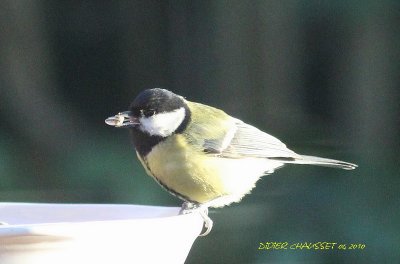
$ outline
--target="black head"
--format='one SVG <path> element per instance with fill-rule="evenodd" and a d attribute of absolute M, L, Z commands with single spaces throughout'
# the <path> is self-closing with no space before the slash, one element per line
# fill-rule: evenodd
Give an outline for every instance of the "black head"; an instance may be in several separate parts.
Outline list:
<path fill-rule="evenodd" d="M 134 144 L 138 152 L 141 156 L 145 156 L 153 147 L 173 134 L 182 133 L 190 122 L 191 118 L 191 112 L 184 98 L 167 90 L 159 88 L 145 90 L 138 95 L 131 104 L 128 111 L 122 112 L 110 117 L 105 120 L 106 124 L 117 127 L 130 128 L 132 135 Z"/>
<path fill-rule="evenodd" d="M 131 120 L 135 120 L 135 125 L 131 126 L 133 141 L 138 152 L 141 156 L 145 156 L 153 147 L 170 136 L 184 131 L 189 122 L 191 117 L 191 113 L 183 97 L 175 94 L 167 90 L 158 88 L 144 90 L 138 95 L 131 104 L 128 112 Z"/>
<path fill-rule="evenodd" d="M 131 104 L 129 110 L 131 111 L 131 115 L 138 118 L 143 117 L 149 117 L 161 113 L 166 113 L 175 111 L 183 107 L 186 107 L 186 104 L 181 96 L 175 94 L 165 89 L 158 88 L 154 88 L 145 90 L 138 95 Z"/>

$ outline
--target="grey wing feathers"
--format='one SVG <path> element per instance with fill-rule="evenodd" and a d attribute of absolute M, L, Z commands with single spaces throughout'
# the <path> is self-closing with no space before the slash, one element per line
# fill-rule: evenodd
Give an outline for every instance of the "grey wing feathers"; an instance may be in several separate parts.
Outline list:
<path fill-rule="evenodd" d="M 218 151 L 219 155 L 223 157 L 232 158 L 254 157 L 259 158 L 280 158 L 291 159 L 300 158 L 300 156 L 286 147 L 286 145 L 276 138 L 258 129 L 239 120 L 235 120 L 235 124 L 223 139 L 217 140 L 208 140 L 204 143 L 206 148 Z"/>
<path fill-rule="evenodd" d="M 243 158 L 247 157 L 264 158 L 279 161 L 283 163 L 302 164 L 314 165 L 338 168 L 350 170 L 355 169 L 358 165 L 337 160 L 304 155 L 300 155 L 289 149 L 278 139 L 260 130 L 237 119 L 235 119 L 234 125 L 231 130 L 227 133 L 223 139 L 214 140 L 205 140 L 204 147 L 208 152 L 217 154 L 222 157 L 229 158 Z"/>
<path fill-rule="evenodd" d="M 348 170 L 352 170 L 358 167 L 356 164 L 346 162 L 338 160 L 324 158 L 312 156 L 305 155 L 301 155 L 301 159 L 296 160 L 292 162 L 287 162 L 285 163 L 305 164 L 321 166 L 327 167 L 338 168 Z"/>

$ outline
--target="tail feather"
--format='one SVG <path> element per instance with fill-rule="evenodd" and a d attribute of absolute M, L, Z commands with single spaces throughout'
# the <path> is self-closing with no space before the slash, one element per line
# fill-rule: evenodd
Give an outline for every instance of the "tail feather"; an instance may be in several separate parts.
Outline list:
<path fill-rule="evenodd" d="M 288 159 L 282 158 L 283 163 L 300 164 L 312 165 L 328 167 L 337 168 L 348 170 L 352 170 L 358 167 L 356 164 L 346 162 L 338 160 L 324 158 L 312 156 L 304 155 L 300 155 L 300 158 L 294 158 Z M 280 160 L 279 157 L 278 160 Z"/>

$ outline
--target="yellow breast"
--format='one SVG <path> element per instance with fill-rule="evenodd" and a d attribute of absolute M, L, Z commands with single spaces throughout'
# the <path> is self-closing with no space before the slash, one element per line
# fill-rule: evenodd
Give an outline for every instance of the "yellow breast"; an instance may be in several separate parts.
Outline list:
<path fill-rule="evenodd" d="M 227 195 L 233 196 L 232 202 L 238 201 L 255 186 L 255 183 L 266 170 L 265 160 L 255 159 L 227 159 L 205 154 L 189 145 L 184 137 L 178 134 L 170 137 L 165 141 L 155 146 L 152 151 L 148 154 L 144 163 L 148 174 L 154 177 L 169 189 L 199 203 L 203 203 Z"/>

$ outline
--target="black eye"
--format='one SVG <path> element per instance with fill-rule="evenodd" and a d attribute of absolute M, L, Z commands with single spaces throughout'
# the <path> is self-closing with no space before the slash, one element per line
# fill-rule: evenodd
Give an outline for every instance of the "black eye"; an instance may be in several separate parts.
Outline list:
<path fill-rule="evenodd" d="M 148 117 L 153 116 L 155 114 L 155 110 L 151 109 L 146 109 L 141 111 L 143 116 Z"/>

